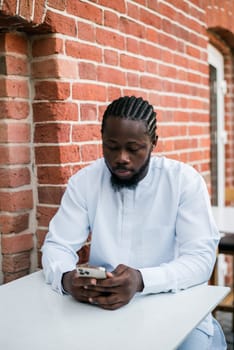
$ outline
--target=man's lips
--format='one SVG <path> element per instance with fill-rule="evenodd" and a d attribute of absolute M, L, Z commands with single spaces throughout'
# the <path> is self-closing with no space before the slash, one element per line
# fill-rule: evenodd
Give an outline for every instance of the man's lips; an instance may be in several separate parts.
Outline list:
<path fill-rule="evenodd" d="M 118 168 L 117 168 L 113 170 L 113 173 L 120 178 L 124 178 L 128 177 L 132 175 L 132 171 L 128 169 Z"/>

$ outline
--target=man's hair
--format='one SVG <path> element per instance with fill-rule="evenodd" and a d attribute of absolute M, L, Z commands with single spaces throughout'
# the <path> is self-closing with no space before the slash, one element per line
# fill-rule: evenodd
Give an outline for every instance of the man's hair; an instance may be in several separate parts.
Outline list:
<path fill-rule="evenodd" d="M 138 98 L 134 96 L 128 97 L 130 96 L 125 96 L 117 99 L 110 103 L 104 113 L 102 123 L 101 132 L 104 132 L 106 120 L 110 117 L 114 117 L 144 122 L 146 126 L 149 137 L 150 136 L 152 143 L 155 143 L 157 137 L 156 134 L 156 130 L 157 126 L 156 125 L 157 121 L 156 117 L 156 113 L 154 110 L 152 105 L 150 105 L 148 101 L 144 100 L 140 97 Z"/>

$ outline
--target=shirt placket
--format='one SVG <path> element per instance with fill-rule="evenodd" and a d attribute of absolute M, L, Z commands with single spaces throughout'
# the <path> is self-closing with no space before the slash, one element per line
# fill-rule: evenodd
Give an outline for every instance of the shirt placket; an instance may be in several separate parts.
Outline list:
<path fill-rule="evenodd" d="M 132 229 L 133 225 L 132 221 L 133 217 L 133 191 L 128 190 L 124 189 L 121 194 L 122 206 L 122 222 L 121 233 L 122 261 L 126 263 L 129 263 L 131 245 Z"/>

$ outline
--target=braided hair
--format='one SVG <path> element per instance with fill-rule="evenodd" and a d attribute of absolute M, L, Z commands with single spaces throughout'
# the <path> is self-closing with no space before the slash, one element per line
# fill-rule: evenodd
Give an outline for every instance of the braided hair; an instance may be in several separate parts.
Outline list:
<path fill-rule="evenodd" d="M 121 97 L 115 100 L 110 104 L 108 106 L 104 113 L 102 122 L 101 131 L 103 135 L 105 127 L 106 119 L 110 117 L 114 117 L 138 121 L 144 121 L 147 131 L 152 143 L 155 144 L 156 140 L 157 140 L 156 131 L 157 126 L 156 125 L 157 120 L 156 117 L 156 112 L 154 112 L 152 104 L 151 105 L 140 97 L 138 98 L 134 96 L 128 97 L 130 96 L 124 96 L 126 97 Z"/>

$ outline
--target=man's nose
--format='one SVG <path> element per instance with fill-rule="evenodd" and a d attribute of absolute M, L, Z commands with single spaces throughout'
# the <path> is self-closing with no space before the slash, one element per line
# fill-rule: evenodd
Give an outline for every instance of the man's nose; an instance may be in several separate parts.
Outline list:
<path fill-rule="evenodd" d="M 128 163 L 130 161 L 129 154 L 126 150 L 122 149 L 124 150 L 121 150 L 118 152 L 117 159 L 116 158 L 117 163 Z"/>

